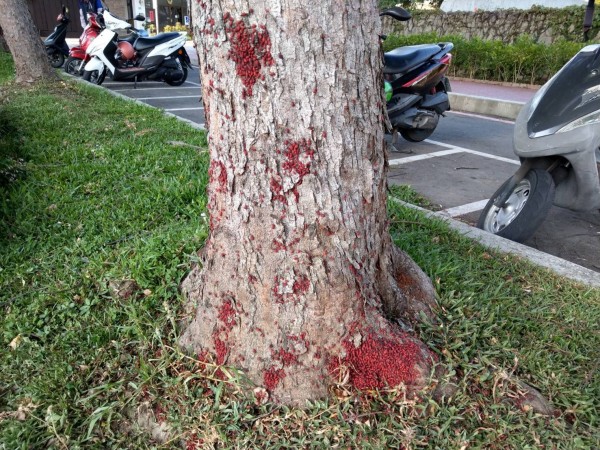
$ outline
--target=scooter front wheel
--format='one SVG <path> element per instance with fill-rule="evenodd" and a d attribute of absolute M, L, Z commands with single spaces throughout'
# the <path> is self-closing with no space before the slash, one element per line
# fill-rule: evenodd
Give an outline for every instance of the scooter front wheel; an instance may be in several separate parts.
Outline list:
<path fill-rule="evenodd" d="M 97 70 L 93 70 L 91 71 L 84 71 L 83 74 L 83 78 L 84 80 L 92 83 L 97 85 L 101 85 L 105 78 L 106 72 L 106 70 L 99 71 Z"/>
<path fill-rule="evenodd" d="M 504 204 L 500 207 L 494 205 L 494 200 L 503 193 L 510 180 L 506 181 L 492 196 L 480 216 L 477 227 L 494 234 L 518 242 L 523 242 L 530 238 L 545 219 L 553 203 L 555 191 L 555 183 L 550 173 L 540 169 L 532 169 L 526 175 L 513 189 L 509 197 Z"/>
<path fill-rule="evenodd" d="M 83 60 L 78 58 L 70 57 L 68 57 L 65 63 L 64 70 L 66 73 L 72 75 L 76 76 L 80 76 L 81 74 L 80 70 L 79 69 L 82 64 Z"/>
<path fill-rule="evenodd" d="M 57 51 L 55 51 L 47 55 L 50 63 L 53 68 L 58 68 L 62 66 L 65 60 L 64 56 L 61 52 Z"/>

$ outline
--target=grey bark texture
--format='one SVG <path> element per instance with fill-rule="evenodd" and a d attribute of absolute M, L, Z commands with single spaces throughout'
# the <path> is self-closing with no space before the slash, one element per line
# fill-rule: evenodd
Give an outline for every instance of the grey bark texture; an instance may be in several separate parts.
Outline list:
<path fill-rule="evenodd" d="M 298 2 L 294 0 L 218 1 L 193 2 L 193 30 L 199 56 L 211 160 L 209 188 L 210 235 L 202 252 L 202 264 L 193 269 L 182 285 L 192 315 L 180 343 L 203 357 L 212 353 L 218 363 L 240 367 L 254 384 L 265 387 L 274 401 L 296 405 L 325 395 L 340 371 L 348 370 L 351 383 L 362 377 L 351 365 L 369 358 L 367 348 L 412 349 L 410 374 L 405 381 L 416 389 L 425 385 L 433 361 L 427 348 L 396 325 L 416 321 L 421 312 L 431 317 L 435 299 L 433 287 L 421 270 L 391 243 L 386 212 L 386 159 L 383 128 L 382 57 L 379 48 L 380 23 L 376 0 Z M 389 377 L 375 375 L 374 379 L 390 383 Z M 373 371 L 382 363 L 373 362 Z"/>
<path fill-rule="evenodd" d="M 26 2 L 21 0 L 0 0 L 0 28 L 2 29 L 4 38 L 13 57 L 15 67 L 17 84 L 45 80 L 53 80 L 57 79 L 56 73 L 49 64 L 43 44 L 40 38 L 38 29 L 34 24 Z"/>

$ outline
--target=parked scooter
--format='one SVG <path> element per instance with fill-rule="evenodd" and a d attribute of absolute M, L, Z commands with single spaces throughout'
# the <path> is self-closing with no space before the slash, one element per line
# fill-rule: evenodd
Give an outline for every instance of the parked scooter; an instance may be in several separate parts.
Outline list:
<path fill-rule="evenodd" d="M 79 39 L 79 45 L 70 49 L 69 56 L 66 60 L 64 70 L 71 75 L 80 76 L 83 74 L 83 69 L 86 63 L 91 59 L 90 55 L 86 53 L 88 47 L 93 40 L 101 33 L 102 29 L 97 20 L 97 14 L 88 12 L 87 16 L 88 22 Z M 119 40 L 127 41 L 133 44 L 138 37 L 146 35 L 146 32 L 135 28 L 128 23 L 121 20 L 111 15 L 108 10 L 103 13 L 105 26 L 114 31 L 118 29 L 126 29 L 132 32 L 124 38 L 119 38 Z M 138 15 L 134 20 L 144 21 L 145 17 Z"/>
<path fill-rule="evenodd" d="M 44 41 L 47 55 L 51 65 L 55 68 L 61 67 L 69 53 L 69 48 L 66 42 L 67 27 L 70 21 L 68 7 L 67 9 L 63 4 L 61 12 L 57 17 L 57 24 L 52 32 Z"/>
<path fill-rule="evenodd" d="M 90 57 L 86 53 L 86 51 L 91 42 L 99 35 L 102 29 L 96 20 L 96 13 L 88 13 L 87 16 L 88 21 L 79 39 L 79 45 L 70 49 L 68 58 L 65 63 L 64 69 L 66 73 L 77 76 L 81 76 L 82 74 L 84 65 L 89 61 Z"/>
<path fill-rule="evenodd" d="M 385 53 L 384 58 L 385 63 L 383 71 L 384 75 L 388 115 L 392 128 L 394 144 L 398 132 L 407 140 L 413 142 L 419 142 L 429 137 L 434 131 L 438 124 L 440 116 L 450 109 L 448 94 L 451 85 L 445 75 L 453 57 L 450 52 L 454 47 L 451 42 L 435 44 L 428 44 L 400 47 Z M 401 7 L 392 7 L 381 12 L 379 16 L 388 16 L 400 21 L 408 21 L 411 17 L 410 13 Z"/>
<path fill-rule="evenodd" d="M 600 45 L 588 45 L 578 53 L 549 80 L 521 110 L 516 120 L 513 139 L 514 151 L 521 161 L 521 168 L 493 194 L 479 218 L 478 227 L 495 234 L 521 243 L 530 238 L 545 219 L 552 204 L 576 211 L 588 211 L 600 208 L 600 181 L 599 177 L 600 149 Z"/>
<path fill-rule="evenodd" d="M 101 32 L 88 47 L 86 53 L 92 58 L 85 65 L 83 72 L 83 79 L 99 85 L 103 82 L 107 71 L 113 80 L 134 82 L 146 80 L 163 81 L 172 86 L 178 86 L 184 83 L 187 78 L 188 68 L 192 68 L 190 59 L 184 47 L 186 36 L 177 32 L 167 33 L 161 33 L 154 37 L 148 37 L 134 36 L 133 42 L 126 40 L 119 40 L 117 35 L 113 30 L 123 28 L 131 28 L 130 24 L 105 12 L 104 16 L 100 14 L 95 18 L 102 28 Z M 146 20 L 142 17 L 137 17 L 133 20 Z"/>

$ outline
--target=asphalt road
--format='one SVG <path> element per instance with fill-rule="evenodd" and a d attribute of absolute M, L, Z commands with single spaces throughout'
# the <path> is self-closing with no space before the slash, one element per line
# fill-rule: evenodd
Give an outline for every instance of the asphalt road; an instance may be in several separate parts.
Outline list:
<path fill-rule="evenodd" d="M 518 161 L 512 151 L 512 122 L 457 113 L 449 113 L 440 123 L 438 128 L 429 140 L 421 143 L 410 143 L 400 138 L 396 146 L 397 150 L 390 153 L 390 184 L 408 184 L 431 202 L 435 209 L 440 210 L 449 216 L 474 225 L 486 201 L 494 192 L 518 167 Z M 575 263 L 600 273 L 600 215 L 598 211 L 587 213 L 577 213 L 557 207 L 553 207 L 546 221 L 526 245 Z M 132 82 L 113 82 L 107 79 L 102 86 L 164 110 L 202 127 L 203 123 L 203 108 L 198 70 L 189 72 L 187 81 L 180 87 L 172 87 L 163 83 L 151 82 L 138 83 L 136 89 Z"/>

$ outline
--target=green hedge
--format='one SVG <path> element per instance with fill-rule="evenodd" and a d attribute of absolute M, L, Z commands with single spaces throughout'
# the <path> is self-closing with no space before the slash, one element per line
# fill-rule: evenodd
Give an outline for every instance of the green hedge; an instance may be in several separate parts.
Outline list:
<path fill-rule="evenodd" d="M 391 35 L 383 42 L 385 51 L 401 46 L 449 41 L 454 43 L 453 60 L 450 71 L 451 76 L 506 82 L 533 84 L 543 84 L 586 44 L 561 40 L 551 45 L 547 45 L 536 42 L 528 36 L 521 36 L 514 44 L 506 44 L 500 41 L 486 41 L 479 39 L 472 39 L 468 40 L 460 36 L 438 36 L 434 34 L 422 34 L 409 36 Z"/>

